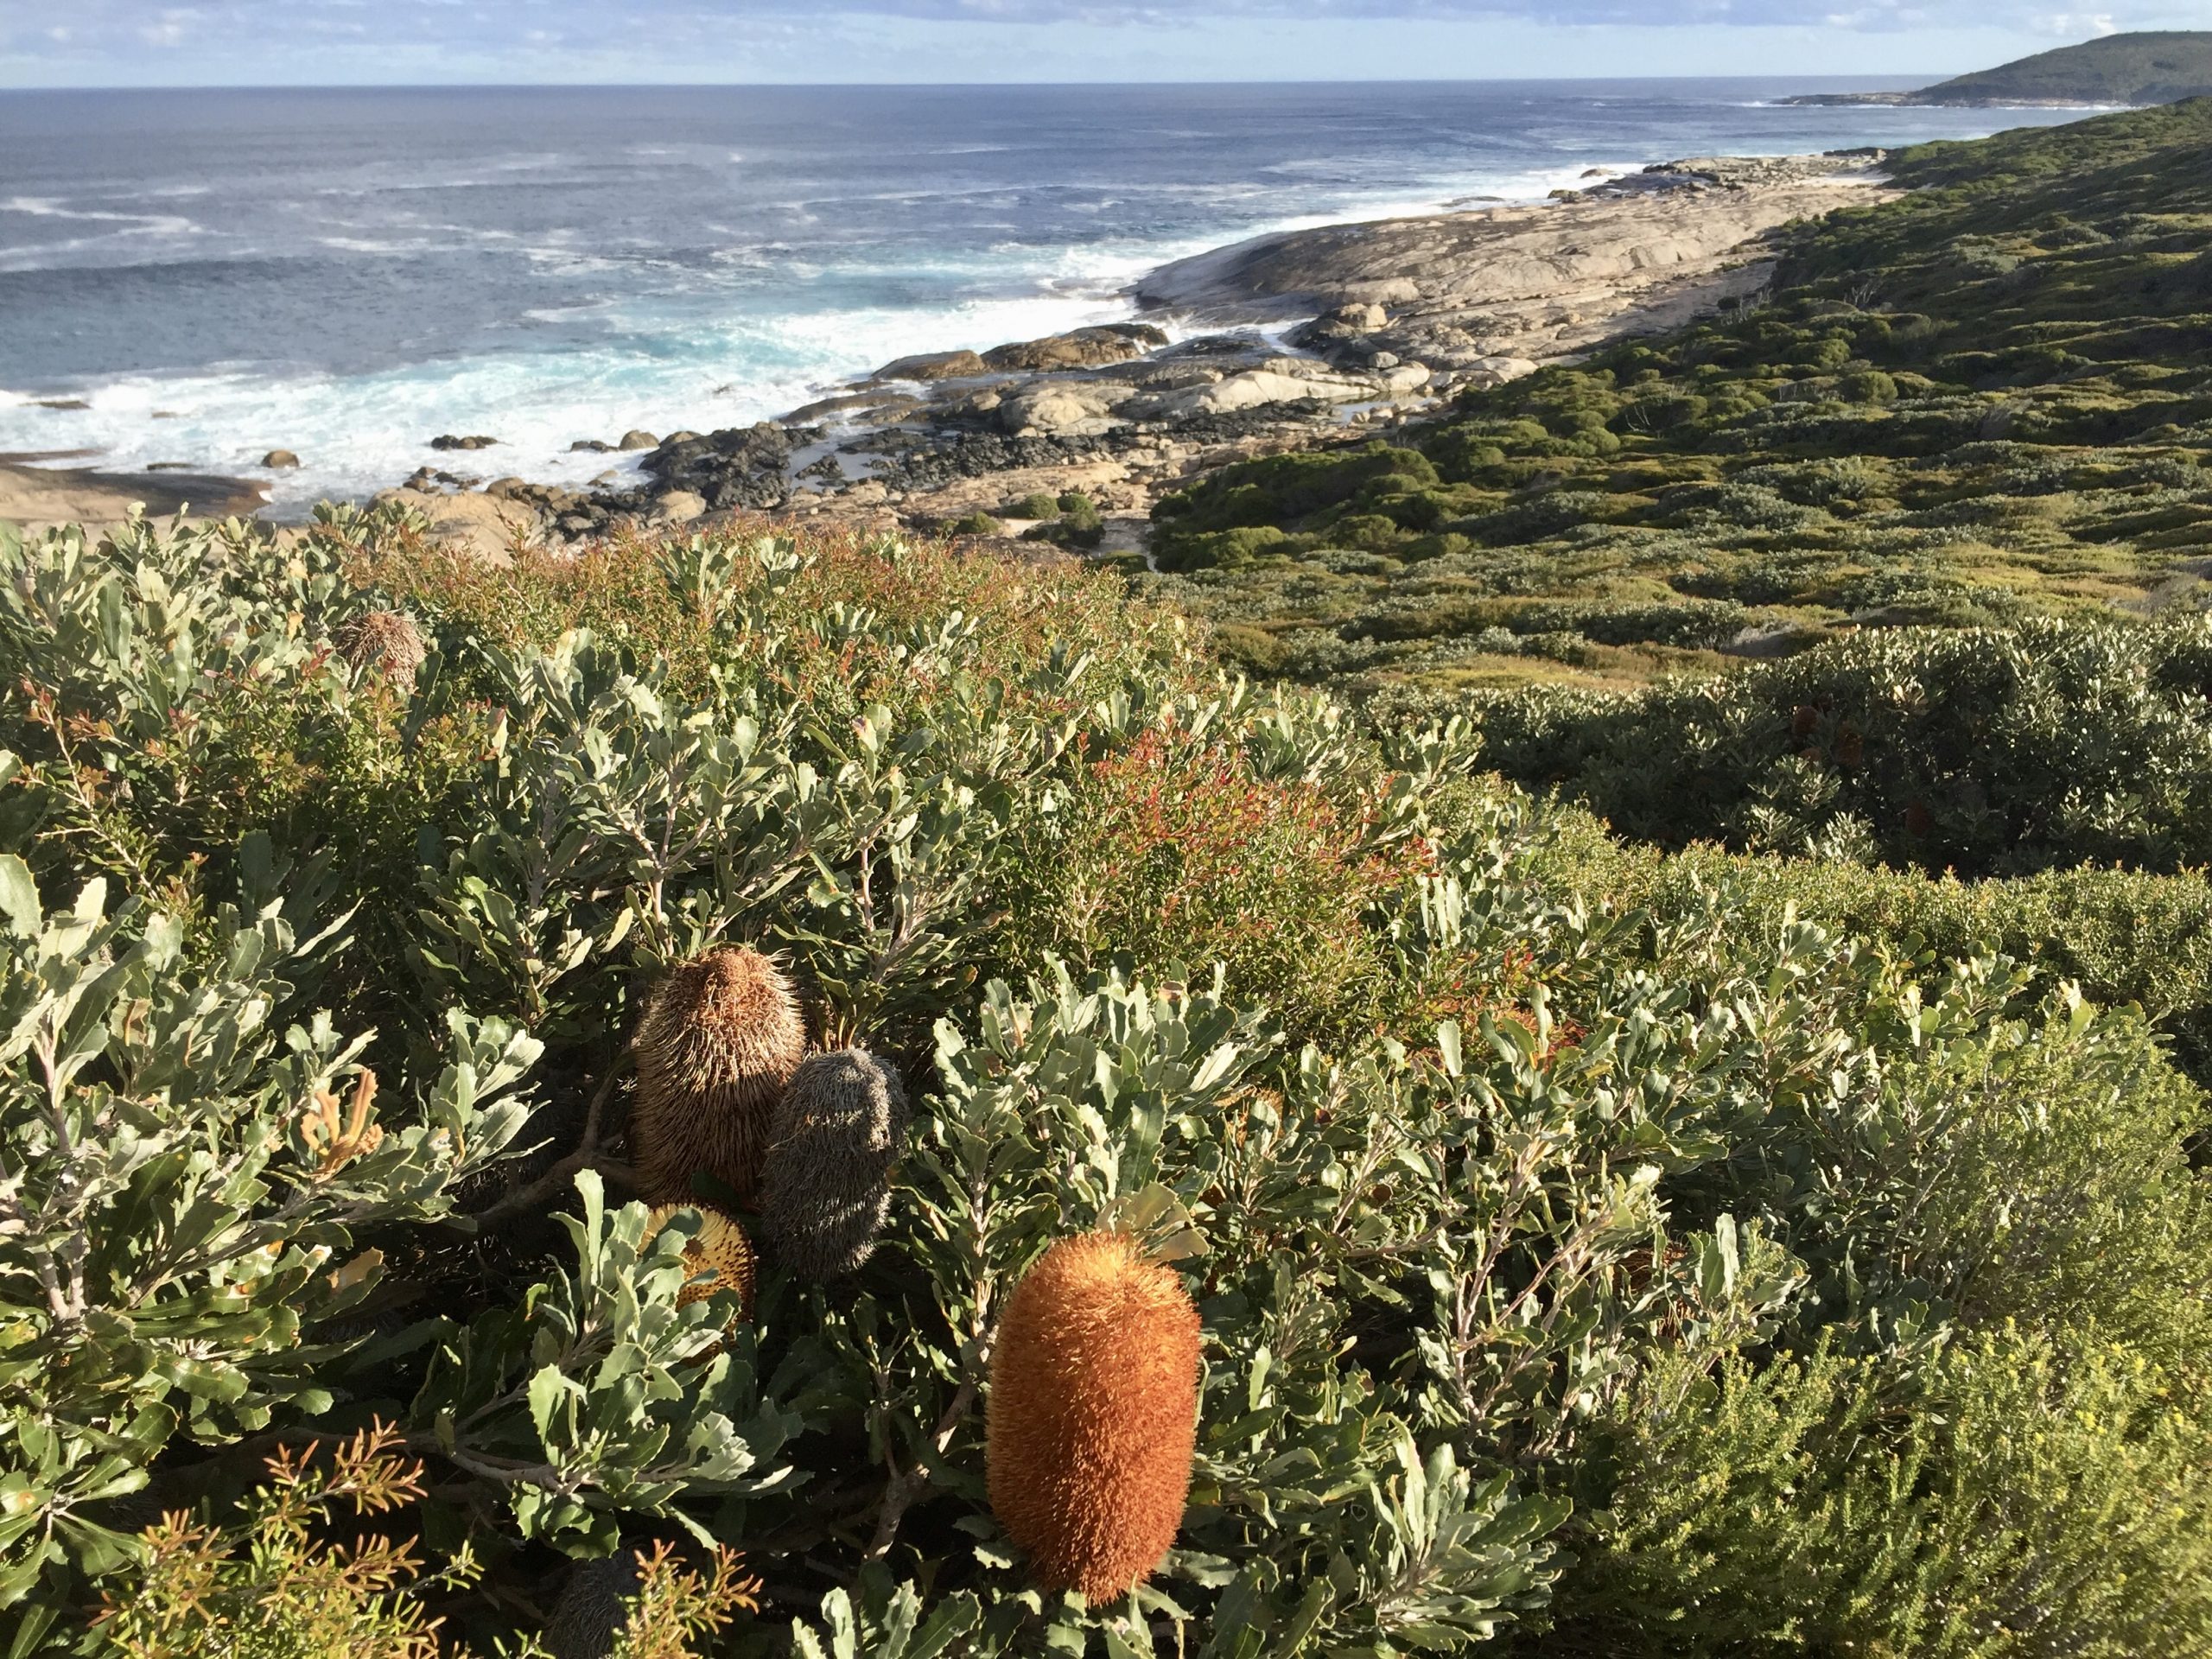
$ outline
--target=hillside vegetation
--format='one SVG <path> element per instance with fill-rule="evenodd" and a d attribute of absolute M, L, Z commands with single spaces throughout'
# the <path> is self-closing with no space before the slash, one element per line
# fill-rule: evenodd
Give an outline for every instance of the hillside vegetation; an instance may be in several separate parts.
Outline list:
<path fill-rule="evenodd" d="M 1383 442 L 1277 456 L 1235 466 L 1160 504 L 1155 515 L 1156 591 L 1215 620 L 1224 652 L 1257 672 L 1368 691 L 1400 682 L 1448 690 L 1551 682 L 1618 685 L 1800 652 L 1856 629 L 2010 627 L 2037 619 L 2131 618 L 2197 605 L 2212 546 L 2212 99 L 1907 152 L 1889 165 L 1909 197 L 1834 215 L 1783 234 L 1778 275 L 1759 302 L 1715 320 L 1461 397 L 1449 414 Z"/>
<path fill-rule="evenodd" d="M 2104 869 L 1961 884 L 1840 861 L 1632 847 L 1493 778 L 1464 721 L 1364 728 L 1331 696 L 1224 678 L 1186 620 L 1124 597 L 1118 577 L 840 540 L 640 539 L 494 570 L 431 550 L 403 514 L 334 512 L 284 546 L 244 525 L 0 543 L 0 1605 L 5 1650 L 348 1658 L 522 1648 L 643 1655 L 2212 1655 L 2212 1345 L 2197 1084 L 2212 979 L 2202 878 Z M 769 950 L 797 991 L 808 1042 L 881 1056 L 905 1100 L 847 1272 L 803 1268 L 774 1211 L 702 1174 L 673 1212 L 626 1200 L 652 1129 L 632 1039 L 677 966 L 721 944 Z M 1144 1304 L 1091 1302 L 1058 1243 L 1103 1228 L 1143 1259 Z M 2202 807 L 2179 786 L 2163 804 L 2175 848 L 2198 845 Z M 1187 1494 L 1161 1459 L 1196 1385 Z M 1035 1452 L 1070 1415 L 1098 1430 L 1065 1465 Z M 803 1173 L 824 1202 L 861 1176 L 832 1152 Z M 1089 1344 L 1080 1374 L 1052 1371 L 1054 1343 Z"/>
<path fill-rule="evenodd" d="M 2037 54 L 1990 70 L 1975 72 L 1904 96 L 1903 102 L 1928 104 L 2043 102 L 2047 101 L 2148 105 L 2212 94 L 2212 31 L 2136 31 L 2117 34 Z"/>

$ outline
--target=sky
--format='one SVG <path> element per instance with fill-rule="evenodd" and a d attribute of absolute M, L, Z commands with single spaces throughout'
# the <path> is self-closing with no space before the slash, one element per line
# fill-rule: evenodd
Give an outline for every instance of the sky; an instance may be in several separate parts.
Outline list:
<path fill-rule="evenodd" d="M 2212 27 L 2212 0 L 2105 0 L 2108 10 L 2064 10 L 2037 0 L 0 0 L 0 87 L 398 84 L 988 82 L 1463 79 L 1755 74 L 1882 77 L 1910 85 L 2122 29 Z"/>

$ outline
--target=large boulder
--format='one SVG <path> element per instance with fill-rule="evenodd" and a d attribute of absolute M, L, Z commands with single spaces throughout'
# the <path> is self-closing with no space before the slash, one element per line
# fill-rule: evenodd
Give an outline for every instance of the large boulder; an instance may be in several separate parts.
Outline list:
<path fill-rule="evenodd" d="M 749 428 L 730 429 L 704 435 L 685 433 L 672 435 L 643 460 L 644 469 L 659 481 L 664 491 L 683 491 L 700 496 L 710 509 L 771 511 L 782 506 L 789 495 L 787 471 L 793 448 L 790 434 L 774 423 L 762 423 Z"/>
<path fill-rule="evenodd" d="M 995 411 L 1001 429 L 1013 436 L 1096 436 L 1125 424 L 1113 411 L 1136 395 L 1135 387 L 1108 382 L 1046 381 L 1004 398 Z"/>
<path fill-rule="evenodd" d="M 880 368 L 872 378 L 878 380 L 904 380 L 926 383 L 982 375 L 990 371 L 982 357 L 969 349 L 943 353 L 918 354 L 899 359 Z"/>
<path fill-rule="evenodd" d="M 1427 383 L 1430 373 L 1425 365 L 1408 363 L 1378 374 L 1341 369 L 1315 359 L 1276 358 L 1252 369 L 1226 376 L 1215 384 L 1156 395 L 1131 409 L 1150 418 L 1171 420 L 1231 413 L 1279 405 L 1318 404 L 1332 405 L 1382 401 L 1410 393 Z"/>
<path fill-rule="evenodd" d="M 482 435 L 463 435 L 447 434 L 432 438 L 429 446 L 435 451 L 474 451 L 496 446 L 499 441 L 494 437 Z"/>
<path fill-rule="evenodd" d="M 281 448 L 272 450 L 264 454 L 260 464 L 265 469 L 296 469 L 302 465 L 300 459 L 295 452 Z"/>
<path fill-rule="evenodd" d="M 1122 362 L 1168 342 L 1165 332 L 1149 324 L 1122 324 L 1082 328 L 1060 335 L 1000 346 L 982 354 L 982 361 L 989 369 L 1011 372 L 1054 372 L 1100 366 Z"/>
<path fill-rule="evenodd" d="M 1535 373 L 1541 365 L 1533 360 L 1512 356 L 1493 355 L 1479 358 L 1466 365 L 1466 383 L 1479 387 L 1495 386 Z"/>
<path fill-rule="evenodd" d="M 1362 302 L 1340 306 L 1306 324 L 1290 337 L 1292 344 L 1306 350 L 1325 351 L 1382 329 L 1389 321 L 1386 310 L 1381 305 Z"/>

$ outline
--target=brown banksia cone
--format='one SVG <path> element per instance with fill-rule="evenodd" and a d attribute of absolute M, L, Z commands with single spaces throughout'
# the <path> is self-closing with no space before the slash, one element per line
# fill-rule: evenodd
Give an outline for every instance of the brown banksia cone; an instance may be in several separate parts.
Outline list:
<path fill-rule="evenodd" d="M 728 1186 L 744 1205 L 753 1203 L 772 1111 L 805 1052 L 804 1020 L 790 984 L 774 963 L 752 949 L 721 946 L 674 967 L 652 992 L 634 1041 L 639 1071 L 630 1128 L 634 1163 L 650 1196 L 666 1201 L 690 1198 L 693 1174 L 703 1172 Z"/>
<path fill-rule="evenodd" d="M 1033 1579 L 1046 1590 L 1074 1589 L 1093 1605 L 1122 1596 L 1154 1571 L 1174 1541 L 1185 1506 L 1195 1446 L 1201 1324 L 1198 1312 L 1174 1271 L 1146 1259 L 1135 1240 L 1117 1232 L 1096 1232 L 1058 1242 L 1031 1269 L 1007 1302 L 996 1335 L 987 1417 L 988 1489 L 993 1510 L 1009 1537 L 1028 1554 Z"/>
<path fill-rule="evenodd" d="M 849 1049 L 810 1055 L 798 1066 L 773 1114 L 760 1187 L 762 1227 L 779 1259 L 800 1278 L 820 1283 L 855 1271 L 868 1260 L 888 1212 L 891 1169 L 905 1137 L 909 1113 L 903 1087 L 893 1068 L 866 1051 Z"/>
<path fill-rule="evenodd" d="M 373 610 L 349 620 L 338 629 L 333 642 L 340 656 L 355 670 L 374 669 L 403 690 L 411 690 L 417 673 L 429 652 L 418 625 L 405 613 L 394 610 Z"/>
<path fill-rule="evenodd" d="M 698 1204 L 663 1205 L 651 1211 L 640 1249 L 649 1249 L 658 1235 L 671 1218 L 687 1208 L 698 1210 L 702 1224 L 682 1250 L 682 1260 L 689 1277 L 677 1300 L 679 1307 L 696 1304 L 719 1292 L 734 1288 L 739 1294 L 746 1316 L 752 1313 L 757 1280 L 757 1258 L 741 1223 L 715 1208 Z"/>

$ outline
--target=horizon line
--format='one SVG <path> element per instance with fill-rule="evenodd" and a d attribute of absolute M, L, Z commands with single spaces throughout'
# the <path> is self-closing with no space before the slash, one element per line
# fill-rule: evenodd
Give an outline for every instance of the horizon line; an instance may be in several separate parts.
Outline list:
<path fill-rule="evenodd" d="M 1941 77 L 1948 71 L 1845 74 L 1777 71 L 1769 73 L 1689 75 L 1500 75 L 1480 77 L 1319 77 L 1119 80 L 872 81 L 721 80 L 704 81 L 592 80 L 281 82 L 133 82 L 79 86 L 0 85 L 0 95 L 15 92 L 60 95 L 90 92 L 415 92 L 781 90 L 972 90 L 1253 86 L 1581 85 L 1704 84 L 1790 80 L 1863 83 L 1913 79 L 1918 73 Z"/>

